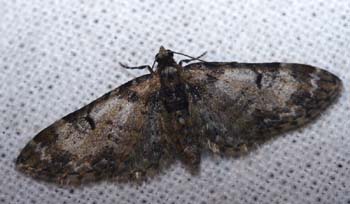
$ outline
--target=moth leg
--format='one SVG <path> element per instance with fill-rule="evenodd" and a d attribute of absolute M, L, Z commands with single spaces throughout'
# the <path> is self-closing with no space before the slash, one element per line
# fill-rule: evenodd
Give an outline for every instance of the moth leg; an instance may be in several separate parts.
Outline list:
<path fill-rule="evenodd" d="M 138 66 L 134 67 L 131 67 L 121 63 L 119 63 L 123 68 L 128 69 L 148 69 L 152 75 L 154 72 L 151 66 L 147 65 Z"/>

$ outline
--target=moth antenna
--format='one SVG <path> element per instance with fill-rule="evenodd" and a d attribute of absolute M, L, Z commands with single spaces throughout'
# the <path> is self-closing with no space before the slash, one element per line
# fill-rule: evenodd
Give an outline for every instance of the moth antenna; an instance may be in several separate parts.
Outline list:
<path fill-rule="evenodd" d="M 191 59 L 185 59 L 180 61 L 179 64 L 181 65 L 183 63 L 189 63 L 189 62 L 197 60 L 202 62 L 206 62 L 206 61 L 199 59 L 201 58 L 208 53 L 207 52 L 207 51 L 204 52 L 200 55 L 196 57 L 191 56 L 183 53 L 171 51 L 175 54 L 181 55 L 187 57 Z"/>

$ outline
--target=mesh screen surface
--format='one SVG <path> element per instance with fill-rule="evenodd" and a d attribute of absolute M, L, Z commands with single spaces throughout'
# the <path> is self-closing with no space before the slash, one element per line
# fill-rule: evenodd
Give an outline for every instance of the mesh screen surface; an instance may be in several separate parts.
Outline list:
<path fill-rule="evenodd" d="M 201 1 L 138 1 L 134 0 L 122 1 L 112 0 L 106 1 L 70 0 L 54 1 L 20 0 L 12 1 L 0 0 L 0 156 L 0 203 L 286 203 L 350 203 L 350 110 L 349 96 L 350 62 L 350 3 L 346 0 L 322 1 L 314 0 L 304 1 L 300 0 Z M 306 63 L 327 69 L 341 78 L 344 86 L 342 96 L 318 120 L 302 129 L 282 135 L 243 158 L 203 158 L 199 176 L 191 176 L 178 162 L 164 173 L 141 185 L 123 184 L 106 182 L 80 188 L 62 188 L 36 181 L 15 171 L 14 161 L 23 147 L 35 134 L 55 121 L 129 80 L 147 72 L 121 69 L 119 62 L 131 65 L 151 64 L 160 45 L 167 48 L 195 56 L 208 51 L 204 59 L 210 61 L 266 62 L 273 61 Z"/>

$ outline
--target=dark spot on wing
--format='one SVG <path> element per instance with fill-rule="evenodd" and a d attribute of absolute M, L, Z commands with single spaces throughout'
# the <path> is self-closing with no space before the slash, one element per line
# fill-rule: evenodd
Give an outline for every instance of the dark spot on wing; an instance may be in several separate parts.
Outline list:
<path fill-rule="evenodd" d="M 128 101 L 134 102 L 138 100 L 139 98 L 139 97 L 136 92 L 132 91 L 131 91 L 128 96 Z"/>
<path fill-rule="evenodd" d="M 53 127 L 48 127 L 40 132 L 33 140 L 37 143 L 41 143 L 43 145 L 49 145 L 53 143 L 57 140 L 58 136 L 58 135 Z"/>
<path fill-rule="evenodd" d="M 261 73 L 257 73 L 256 80 L 257 81 L 255 81 L 258 88 L 261 89 L 262 85 L 261 83 L 263 75 Z"/>
<path fill-rule="evenodd" d="M 256 109 L 254 113 L 252 114 L 254 117 L 259 130 L 269 129 L 272 128 L 275 122 L 281 121 L 280 118 L 280 117 L 277 113 L 270 111 L 265 111 L 257 109 Z"/>
<path fill-rule="evenodd" d="M 78 118 L 78 114 L 77 113 L 78 111 L 71 113 L 62 118 L 62 120 L 66 121 L 67 122 L 72 124 L 76 122 Z"/>
<path fill-rule="evenodd" d="M 138 93 L 134 91 L 129 89 L 130 88 L 126 87 L 122 89 L 120 89 L 119 93 L 119 97 L 127 100 L 131 102 L 134 102 L 138 100 L 139 98 L 138 94 L 136 94 Z"/>
<path fill-rule="evenodd" d="M 67 164 L 73 159 L 71 154 L 69 152 L 65 151 L 59 151 L 61 152 L 57 152 L 53 153 L 52 158 L 50 161 L 41 161 L 40 166 L 36 167 L 41 170 L 39 174 L 38 172 L 39 177 L 45 178 L 48 179 L 58 179 L 61 175 L 62 177 L 65 172 L 71 172 L 71 167 Z"/>
<path fill-rule="evenodd" d="M 106 147 L 102 152 L 97 155 L 95 155 L 91 162 L 95 177 L 99 179 L 103 177 L 113 176 L 118 170 L 118 161 L 115 159 L 121 157 L 115 153 L 114 149 L 110 147 Z"/>
<path fill-rule="evenodd" d="M 303 83 L 308 82 L 306 83 L 311 83 L 310 81 L 311 79 L 310 74 L 315 72 L 315 68 L 311 66 L 298 64 L 288 64 L 291 66 L 292 76 L 299 82 Z"/>
<path fill-rule="evenodd" d="M 203 91 L 201 91 L 201 87 L 190 85 L 192 84 L 188 84 L 188 88 L 187 89 L 188 93 L 190 93 L 192 99 L 192 103 L 196 103 L 197 101 L 201 99 L 201 95 L 199 94 Z"/>
<path fill-rule="evenodd" d="M 93 119 L 94 118 L 91 118 L 88 114 L 85 118 L 86 122 L 87 121 L 93 131 L 96 127 L 96 125 Z"/>
<path fill-rule="evenodd" d="M 210 74 L 206 74 L 207 76 L 207 82 L 209 83 L 213 83 L 217 81 L 219 79 L 214 76 Z"/>

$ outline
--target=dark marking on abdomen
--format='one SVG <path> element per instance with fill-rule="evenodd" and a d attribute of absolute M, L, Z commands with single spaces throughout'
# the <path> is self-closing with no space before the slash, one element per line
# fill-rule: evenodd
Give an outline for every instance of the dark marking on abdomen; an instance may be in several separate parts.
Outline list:
<path fill-rule="evenodd" d="M 168 88 L 163 88 L 160 93 L 161 99 L 163 102 L 167 111 L 170 112 L 174 112 L 180 110 L 187 110 L 188 108 L 188 101 L 187 96 L 185 92 L 185 85 L 181 84 L 179 84 L 173 88 L 175 89 L 173 90 L 172 90 Z"/>

